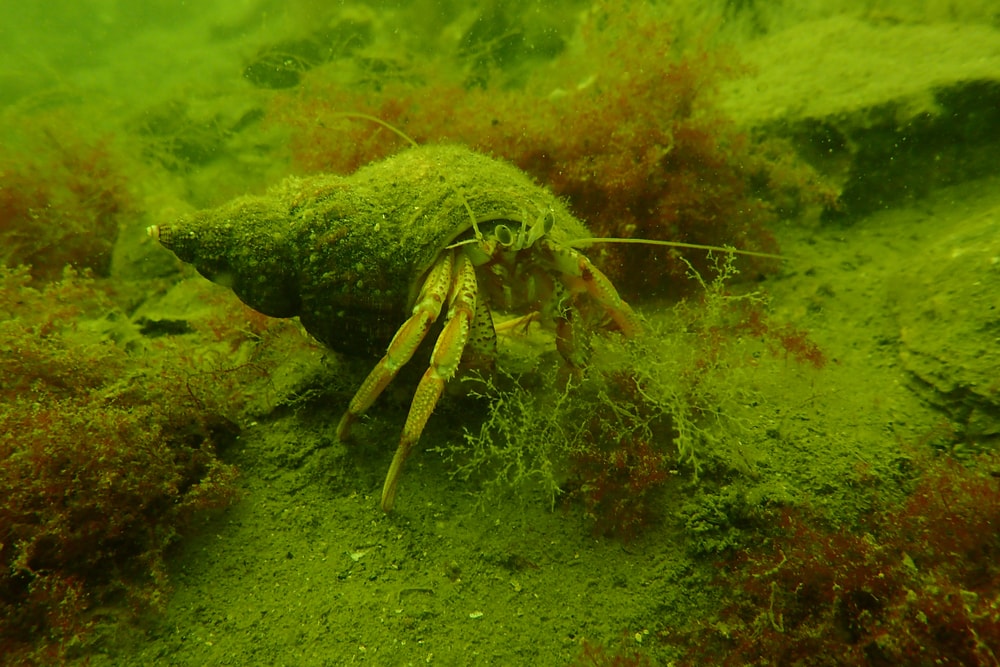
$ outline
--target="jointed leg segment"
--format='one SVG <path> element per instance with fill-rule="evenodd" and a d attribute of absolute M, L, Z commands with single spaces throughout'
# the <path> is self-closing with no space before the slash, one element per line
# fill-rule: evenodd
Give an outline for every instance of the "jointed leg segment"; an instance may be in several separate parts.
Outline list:
<path fill-rule="evenodd" d="M 445 252 L 436 262 L 426 278 L 411 316 L 396 333 L 385 355 L 367 377 L 353 398 L 337 429 L 337 438 L 345 439 L 354 420 L 371 406 L 400 370 L 411 358 L 440 314 L 443 303 L 447 297 L 448 307 L 445 323 L 433 350 L 429 367 L 422 377 L 414 395 L 400 441 L 384 484 L 381 503 L 384 512 L 392 509 L 402 468 L 411 448 L 419 438 L 442 393 L 445 384 L 457 370 L 470 335 L 477 310 L 477 284 L 474 266 L 464 252 Z"/>
<path fill-rule="evenodd" d="M 386 353 L 369 374 L 353 397 L 337 428 L 337 438 L 343 441 L 348 435 L 351 427 L 357 416 L 365 412 L 384 390 L 404 365 L 410 360 L 431 327 L 438 317 L 450 286 L 454 259 L 452 252 L 446 252 L 441 255 L 428 273 L 410 317 L 397 331 L 389 345 Z"/>
<path fill-rule="evenodd" d="M 458 368 L 471 331 L 475 313 L 478 288 L 473 264 L 464 253 L 459 252 L 455 263 L 453 281 L 446 321 L 433 350 L 429 367 L 420 380 L 405 423 L 402 436 L 383 486 L 381 504 L 383 511 L 389 512 L 393 507 L 402 467 L 413 445 L 419 438 L 442 393 L 445 383 L 453 377 Z"/>

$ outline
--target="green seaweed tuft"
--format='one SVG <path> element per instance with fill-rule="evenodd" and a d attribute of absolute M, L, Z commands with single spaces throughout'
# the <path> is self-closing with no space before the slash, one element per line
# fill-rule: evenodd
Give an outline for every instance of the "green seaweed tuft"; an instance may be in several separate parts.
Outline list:
<path fill-rule="evenodd" d="M 492 377 L 474 376 L 472 393 L 489 399 L 488 415 L 479 427 L 467 430 L 462 445 L 443 445 L 437 449 L 451 464 L 456 477 L 477 480 L 486 498 L 501 493 L 540 493 L 553 507 L 561 497 L 569 507 L 579 507 L 598 533 L 630 539 L 667 515 L 667 497 L 684 484 L 698 483 L 701 476 L 754 475 L 753 407 L 765 402 L 758 386 L 778 370 L 774 347 L 777 341 L 749 327 L 748 322 L 766 322 L 766 298 L 758 292 L 731 293 L 729 286 L 737 271 L 730 255 L 715 257 L 715 278 L 706 282 L 692 266 L 689 277 L 700 286 L 702 294 L 648 318 L 648 334 L 636 340 L 595 335 L 589 365 L 581 371 L 565 370 L 553 355 L 536 360 L 535 367 L 523 374 L 503 371 Z M 504 352 L 508 354 L 522 341 L 508 339 Z M 500 368 L 517 367 L 516 363 L 501 363 Z"/>

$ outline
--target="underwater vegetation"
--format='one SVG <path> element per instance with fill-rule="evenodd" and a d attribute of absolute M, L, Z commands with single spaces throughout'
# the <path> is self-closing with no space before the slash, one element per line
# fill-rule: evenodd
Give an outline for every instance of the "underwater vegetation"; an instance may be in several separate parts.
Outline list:
<path fill-rule="evenodd" d="M 571 664 L 571 667 L 652 667 L 653 663 L 649 657 L 636 650 L 624 646 L 611 648 L 589 642 L 585 640 L 579 653 Z"/>
<path fill-rule="evenodd" d="M 342 114 L 362 112 L 395 125 L 421 144 L 455 142 L 509 160 L 565 199 L 596 237 L 643 238 L 737 247 L 749 251 L 775 252 L 778 246 L 768 227 L 781 216 L 795 216 L 811 206 L 832 203 L 835 193 L 786 146 L 773 141 L 755 142 L 713 107 L 715 87 L 719 80 L 740 74 L 735 56 L 705 47 L 677 47 L 669 23 L 638 3 L 623 7 L 599 3 L 579 29 L 578 41 L 529 71 L 517 86 L 500 85 L 500 64 L 494 65 L 495 77 L 482 85 L 468 86 L 461 73 L 438 62 L 432 74 L 420 72 L 368 88 L 338 83 L 333 67 L 310 70 L 299 88 L 275 94 L 264 123 L 289 129 L 290 158 L 295 171 L 347 173 L 399 149 L 398 139 Z M 627 298 L 672 294 L 689 288 L 684 261 L 660 247 L 610 244 L 596 247 L 588 253 Z M 747 279 L 776 269 L 774 259 L 742 258 L 740 267 Z M 688 258 L 704 276 L 713 269 L 701 253 Z"/>
<path fill-rule="evenodd" d="M 732 293 L 729 284 L 736 272 L 732 255 L 714 259 L 717 276 L 708 284 L 689 266 L 691 277 L 703 291 L 679 303 L 649 336 L 630 341 L 596 337 L 586 373 L 574 373 L 536 366 L 531 373 L 517 375 L 501 372 L 497 378 L 467 378 L 472 393 L 488 399 L 487 418 L 479 429 L 467 431 L 465 443 L 435 448 L 453 464 L 455 477 L 476 479 L 486 495 L 539 490 L 554 506 L 559 499 L 568 512 L 580 512 L 596 534 L 629 541 L 673 515 L 672 505 L 687 483 L 709 469 L 716 476 L 747 472 L 749 465 L 739 447 L 751 421 L 748 407 L 758 400 L 755 377 L 774 364 L 796 363 L 821 369 L 826 358 L 805 332 L 770 321 L 763 296 L 755 292 Z"/>
<path fill-rule="evenodd" d="M 0 650 L 11 661 L 53 660 L 82 645 L 99 609 L 112 602 L 136 609 L 159 609 L 167 590 L 164 557 L 169 546 L 208 510 L 228 505 L 235 496 L 235 468 L 220 461 L 216 451 L 236 437 L 239 373 L 225 374 L 179 346 L 132 352 L 114 338 L 127 332 L 127 325 L 99 284 L 68 269 L 61 280 L 35 287 L 25 267 L 0 271 L 0 498 Z"/>
<path fill-rule="evenodd" d="M 59 280 L 66 264 L 80 271 L 89 270 L 100 276 L 108 275 L 114 246 L 122 219 L 136 211 L 136 203 L 129 189 L 124 165 L 112 136 L 87 137 L 69 117 L 57 113 L 30 119 L 8 119 L 4 134 L 16 134 L 16 140 L 7 136 L 0 147 L 0 242 L 3 248 L 0 263 L 8 266 L 29 265 L 34 277 L 46 281 Z"/>
<path fill-rule="evenodd" d="M 990 453 L 964 465 L 946 456 L 926 462 L 911 494 L 900 505 L 874 511 L 862 524 L 852 529 L 832 524 L 804 508 L 774 510 L 775 529 L 762 545 L 731 554 L 718 581 L 736 592 L 720 617 L 698 636 L 688 664 L 853 665 L 996 665 L 1000 656 L 1000 482 L 1000 458 Z"/>

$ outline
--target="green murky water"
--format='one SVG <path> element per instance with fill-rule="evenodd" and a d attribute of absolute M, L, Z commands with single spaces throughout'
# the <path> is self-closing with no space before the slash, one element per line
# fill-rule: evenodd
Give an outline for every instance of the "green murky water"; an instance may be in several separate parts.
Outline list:
<path fill-rule="evenodd" d="M 661 3 L 252 2 L 89 2 L 7 3 L 0 35 L 0 236 L 6 265 L 29 264 L 35 290 L 56 285 L 29 314 L 18 278 L 3 283 L 4 489 L 26 488 L 16 465 L 47 437 L 21 417 L 42 400 L 43 356 L 32 366 L 25 337 L 79 361 L 114 350 L 122 371 L 96 388 L 116 406 L 137 393 L 165 420 L 167 400 L 192 406 L 194 427 L 170 447 L 205 446 L 238 471 L 239 499 L 183 525 L 165 525 L 163 573 L 138 558 L 141 523 L 114 537 L 100 520 L 88 552 L 112 571 L 75 571 L 57 557 L 82 520 L 39 543 L 42 518 L 100 492 L 82 472 L 60 469 L 58 494 L 9 500 L 0 519 L 4 655 L 9 664 L 174 665 L 869 664 L 996 664 L 998 653 L 1000 366 L 1000 214 L 995 157 L 1000 135 L 1000 23 L 989 2 L 956 7 L 841 2 L 791 11 L 751 2 L 709 4 L 698 11 Z M 585 277 L 560 278 L 561 264 L 495 265 L 499 288 L 487 290 L 500 335 L 494 375 L 464 370 L 449 383 L 406 466 L 394 511 L 379 510 L 379 494 L 431 345 L 424 345 L 341 443 L 335 431 L 351 397 L 375 363 L 365 331 L 394 332 L 410 311 L 387 305 L 379 266 L 327 267 L 349 277 L 357 292 L 311 309 L 357 338 L 358 356 L 325 350 L 295 323 L 264 319 L 172 257 L 144 230 L 295 178 L 352 170 L 405 149 L 405 142 L 384 127 L 344 113 L 376 115 L 421 143 L 458 143 L 514 163 L 556 194 L 599 236 L 633 235 L 781 253 L 780 262 L 668 247 L 580 247 L 617 284 L 646 331 L 627 341 L 590 301 L 595 284 Z M 471 184 L 450 197 L 491 233 L 526 233 L 538 214 L 484 211 Z M 289 280 L 313 280 L 319 249 L 298 245 L 288 261 Z M 59 376 L 66 393 L 83 396 L 92 380 L 83 361 Z M 303 187 L 287 214 L 307 216 L 333 196 Z M 76 293 L 60 282 L 66 263 L 95 277 Z M 183 502 L 186 487 L 166 495 L 139 490 L 136 502 Z M 502 322 L 546 308 L 553 327 Z M 172 396 L 152 396 L 155 376 L 180 378 Z M 516 289 L 540 298 L 518 310 L 503 301 Z M 401 202 L 391 215 L 419 222 L 418 202 Z M 102 479 L 123 489 L 130 479 L 110 467 Z M 67 584 L 75 598 L 41 586 L 42 581 Z M 78 295 L 109 292 L 96 307 Z M 416 295 L 419 278 L 395 290 Z M 346 203 L 335 215 L 356 221 Z"/>

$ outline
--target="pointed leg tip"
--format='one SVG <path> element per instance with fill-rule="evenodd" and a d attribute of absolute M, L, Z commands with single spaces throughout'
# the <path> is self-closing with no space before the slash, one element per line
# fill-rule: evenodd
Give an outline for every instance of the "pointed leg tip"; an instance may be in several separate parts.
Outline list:
<path fill-rule="evenodd" d="M 345 441 L 349 437 L 351 426 L 354 420 L 350 412 L 345 412 L 337 426 L 336 435 L 337 440 L 341 442 Z"/>
<path fill-rule="evenodd" d="M 388 513 L 392 511 L 395 501 L 397 481 L 393 480 L 387 478 L 387 479 L 383 488 L 381 499 L 381 508 L 384 513 Z"/>

